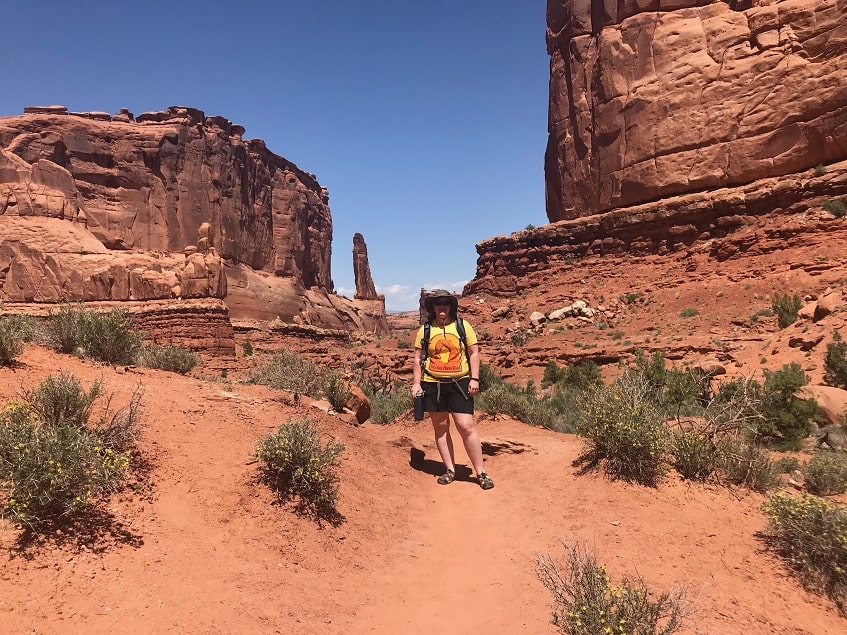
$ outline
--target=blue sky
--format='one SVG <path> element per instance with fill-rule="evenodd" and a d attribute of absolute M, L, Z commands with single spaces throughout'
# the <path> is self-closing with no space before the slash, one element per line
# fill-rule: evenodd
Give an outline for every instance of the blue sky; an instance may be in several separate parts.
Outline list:
<path fill-rule="evenodd" d="M 123 3 L 13 0 L 5 5 L 4 59 L 0 69 L 0 115 L 22 114 L 24 106 L 60 104 L 72 110 L 119 111 L 123 106 L 136 114 L 175 105 L 191 106 L 244 125 L 246 138 L 263 138 L 269 149 L 314 174 L 329 192 L 333 225 L 332 276 L 338 293 L 353 297 L 352 238 L 356 231 L 365 237 L 373 277 L 389 311 L 415 309 L 421 287 L 459 289 L 475 275 L 477 241 L 545 223 L 543 162 L 547 123 L 548 59 L 545 47 L 545 2 L 541 0 L 433 0 L 423 3 L 394 0 L 282 0 L 255 2 L 169 2 Z"/>

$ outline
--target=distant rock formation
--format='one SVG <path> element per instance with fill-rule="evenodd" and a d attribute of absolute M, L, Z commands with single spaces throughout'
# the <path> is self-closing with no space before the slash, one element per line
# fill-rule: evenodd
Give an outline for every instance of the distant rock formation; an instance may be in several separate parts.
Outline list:
<path fill-rule="evenodd" d="M 244 127 L 193 108 L 177 107 L 135 115 L 126 108 L 115 114 L 68 112 L 64 106 L 26 107 L 24 116 L 0 117 L 0 300 L 31 302 L 66 300 L 133 300 L 202 297 L 223 297 L 234 318 L 295 320 L 333 328 L 381 330 L 385 314 L 334 295 L 330 273 L 332 225 L 327 192 L 312 175 L 267 149 L 262 139 L 243 140 Z"/>
<path fill-rule="evenodd" d="M 549 138 L 545 162 L 548 219 L 552 222 L 582 217 L 685 193 L 735 186 L 760 179 L 798 172 L 847 157 L 847 24 L 843 0 L 619 0 L 547 0 L 547 45 L 550 58 Z"/>
<path fill-rule="evenodd" d="M 379 300 L 381 296 L 377 294 L 374 282 L 372 278 L 368 259 L 367 246 L 361 233 L 355 233 L 353 239 L 353 266 L 356 289 L 354 299 L 367 300 Z"/>

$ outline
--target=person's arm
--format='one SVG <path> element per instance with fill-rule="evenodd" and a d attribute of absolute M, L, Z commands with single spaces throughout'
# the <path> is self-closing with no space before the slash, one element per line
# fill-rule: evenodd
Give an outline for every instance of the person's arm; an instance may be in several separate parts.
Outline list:
<path fill-rule="evenodd" d="M 468 345 L 468 356 L 470 372 L 469 395 L 473 396 L 478 393 L 480 384 L 479 380 L 480 364 L 479 348 L 477 344 Z"/>
<path fill-rule="evenodd" d="M 420 348 L 416 348 L 415 350 L 413 374 L 412 397 L 414 398 L 417 392 L 422 391 L 421 382 L 422 371 L 421 366 L 421 361 L 422 353 Z"/>

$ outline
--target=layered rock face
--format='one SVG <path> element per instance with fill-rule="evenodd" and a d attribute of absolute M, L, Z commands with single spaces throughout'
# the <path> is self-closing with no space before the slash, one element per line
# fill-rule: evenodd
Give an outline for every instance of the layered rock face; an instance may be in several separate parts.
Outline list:
<path fill-rule="evenodd" d="M 198 297 L 225 298 L 234 318 L 282 318 L 353 329 L 372 327 L 371 306 L 361 310 L 348 301 L 341 314 L 324 298 L 334 292 L 330 273 L 332 226 L 327 193 L 313 176 L 267 149 L 261 139 L 244 140 L 244 128 L 221 117 L 207 117 L 198 109 L 179 107 L 144 114 L 70 113 L 62 107 L 27 108 L 23 116 L 0 118 L 0 301 L 53 302 L 60 300 L 139 300 Z M 238 272 L 233 284 L 227 284 L 226 270 Z"/>
<path fill-rule="evenodd" d="M 743 184 L 758 179 L 796 172 L 847 157 L 847 3 L 841 0 L 547 0 L 547 44 L 551 60 L 549 138 L 545 161 L 548 220 L 572 219 L 681 194 Z"/>

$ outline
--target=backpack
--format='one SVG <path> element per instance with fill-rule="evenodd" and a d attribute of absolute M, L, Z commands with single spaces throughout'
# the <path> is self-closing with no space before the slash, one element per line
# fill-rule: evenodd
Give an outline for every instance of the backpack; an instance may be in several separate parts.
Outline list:
<path fill-rule="evenodd" d="M 428 356 L 428 346 L 430 338 L 431 328 L 431 322 L 428 320 L 424 325 L 424 330 L 421 342 L 421 368 L 424 369 L 426 360 Z M 455 319 L 456 328 L 464 354 L 470 365 L 470 361 L 468 353 L 466 333 L 462 318 L 457 315 Z"/>

